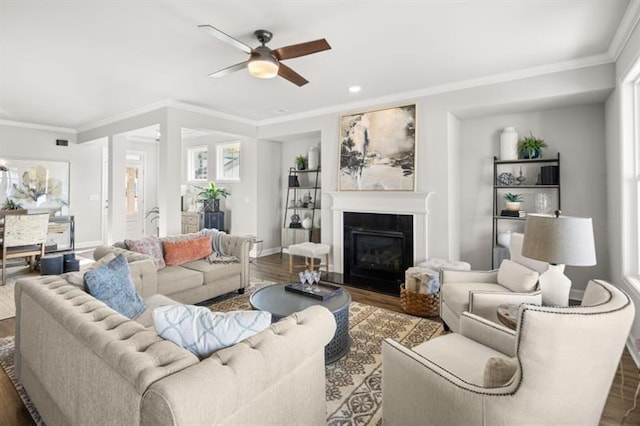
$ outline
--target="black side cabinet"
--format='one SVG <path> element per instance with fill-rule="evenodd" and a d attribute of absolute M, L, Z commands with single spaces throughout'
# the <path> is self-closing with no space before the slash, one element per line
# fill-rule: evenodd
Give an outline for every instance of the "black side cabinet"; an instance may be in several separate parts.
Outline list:
<path fill-rule="evenodd" d="M 209 229 L 214 228 L 220 230 L 225 230 L 224 223 L 224 211 L 214 211 L 212 212 L 204 212 L 204 227 Z"/>

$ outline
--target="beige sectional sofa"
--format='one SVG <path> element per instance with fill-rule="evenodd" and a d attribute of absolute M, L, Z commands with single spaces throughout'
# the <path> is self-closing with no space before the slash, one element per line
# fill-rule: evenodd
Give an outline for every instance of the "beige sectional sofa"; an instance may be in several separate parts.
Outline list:
<path fill-rule="evenodd" d="M 224 235 L 221 240 L 224 252 L 237 258 L 239 262 L 225 263 L 210 263 L 207 259 L 196 260 L 177 266 L 168 266 L 157 271 L 154 262 L 149 256 L 114 246 L 100 246 L 94 252 L 94 259 L 98 260 L 109 253 L 124 254 L 130 262 L 144 262 L 145 264 L 138 267 L 139 275 L 134 280 L 142 281 L 140 295 L 145 297 L 155 294 L 163 294 L 181 303 L 197 303 L 236 290 L 242 293 L 249 287 L 249 253 L 254 240 L 253 236 Z"/>
<path fill-rule="evenodd" d="M 153 327 L 150 312 L 155 306 L 177 303 L 162 295 L 146 296 L 147 310 L 135 320 L 130 320 L 58 275 L 19 280 L 16 286 L 16 341 L 15 358 L 16 374 L 47 424 L 111 425 L 262 424 L 324 424 L 326 419 L 324 347 L 334 335 L 335 321 L 332 314 L 322 306 L 311 307 L 273 324 L 267 329 L 243 341 L 200 360 L 190 352 L 158 336 Z M 130 263 L 138 292 L 143 291 L 140 266 L 147 266 L 135 261 Z"/>

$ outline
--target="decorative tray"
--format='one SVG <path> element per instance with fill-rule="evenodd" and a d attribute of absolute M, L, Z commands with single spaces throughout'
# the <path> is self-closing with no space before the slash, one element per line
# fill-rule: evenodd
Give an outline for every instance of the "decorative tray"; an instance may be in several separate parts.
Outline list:
<path fill-rule="evenodd" d="M 327 284 L 321 284 L 313 285 L 313 289 L 317 291 L 311 291 L 311 287 L 307 285 L 303 286 L 301 283 L 297 282 L 285 285 L 285 291 L 288 291 L 296 293 L 323 301 L 328 299 L 336 295 L 340 289 L 340 287 Z"/>

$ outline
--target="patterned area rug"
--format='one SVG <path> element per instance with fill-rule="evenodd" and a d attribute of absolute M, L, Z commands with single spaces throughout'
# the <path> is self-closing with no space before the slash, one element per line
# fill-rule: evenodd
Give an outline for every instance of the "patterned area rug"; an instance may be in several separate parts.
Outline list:
<path fill-rule="evenodd" d="M 444 333 L 442 325 L 438 322 L 359 303 L 353 301 L 350 307 L 349 329 L 352 342 L 348 353 L 335 363 L 326 366 L 327 425 L 381 425 L 381 406 L 382 402 L 381 375 L 381 343 L 384 338 L 391 338 L 402 343 L 409 348 Z M 250 309 L 249 294 L 240 296 L 213 304 L 210 308 L 217 311 L 246 310 Z"/>
<path fill-rule="evenodd" d="M 15 316 L 15 311 L 14 290 L 15 284 L 18 279 L 29 277 L 35 277 L 40 276 L 40 272 L 36 270 L 29 272 L 29 268 L 26 262 L 17 262 L 19 263 L 7 267 L 7 284 L 3 286 L 0 285 L 0 320 L 13 317 Z M 80 253 L 76 253 L 76 257 L 80 260 L 81 268 L 94 262 L 92 260 L 84 256 Z"/>
<path fill-rule="evenodd" d="M 382 396 L 381 381 L 381 341 L 385 338 L 389 337 L 411 347 L 444 333 L 442 325 L 437 322 L 359 303 L 351 302 L 349 324 L 352 342 L 349 353 L 336 362 L 326 366 L 327 424 L 344 426 L 351 425 L 380 425 Z M 15 377 L 13 365 L 14 337 L 0 339 L 0 364 L 15 386 L 18 393 L 37 424 L 43 424 L 39 414 L 21 385 Z M 263 282 L 255 285 L 244 295 L 224 299 L 224 296 L 213 300 L 210 308 L 217 311 L 246 310 L 250 309 L 249 299 L 250 293 L 269 283 Z"/>
<path fill-rule="evenodd" d="M 32 276 L 38 276 L 40 272 L 34 271 L 29 273 L 29 267 L 24 263 L 16 266 L 7 266 L 7 283 L 3 286 L 0 285 L 0 320 L 13 317 L 15 316 L 15 311 L 14 290 L 16 279 Z"/>
<path fill-rule="evenodd" d="M 0 340 L 0 365 L 7 375 L 15 387 L 17 392 L 34 421 L 36 425 L 40 425 L 44 426 L 45 424 L 35 406 L 32 402 L 21 384 L 15 376 L 13 354 L 14 356 L 14 336 L 10 336 Z"/>

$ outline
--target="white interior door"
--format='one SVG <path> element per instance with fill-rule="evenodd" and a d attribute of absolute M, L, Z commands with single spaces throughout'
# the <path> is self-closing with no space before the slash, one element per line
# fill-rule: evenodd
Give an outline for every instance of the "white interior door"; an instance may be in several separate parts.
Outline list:
<path fill-rule="evenodd" d="M 101 199 L 102 207 L 101 236 L 103 243 L 108 244 L 109 242 L 109 232 L 108 225 L 109 205 L 108 190 L 109 182 L 109 160 L 108 147 L 103 147 L 102 152 L 102 186 Z"/>
<path fill-rule="evenodd" d="M 130 239 L 136 239 L 145 236 L 145 221 L 144 170 L 145 156 L 143 152 L 131 151 L 127 151 L 126 156 L 125 181 L 125 201 L 126 223 L 126 237 Z"/>

